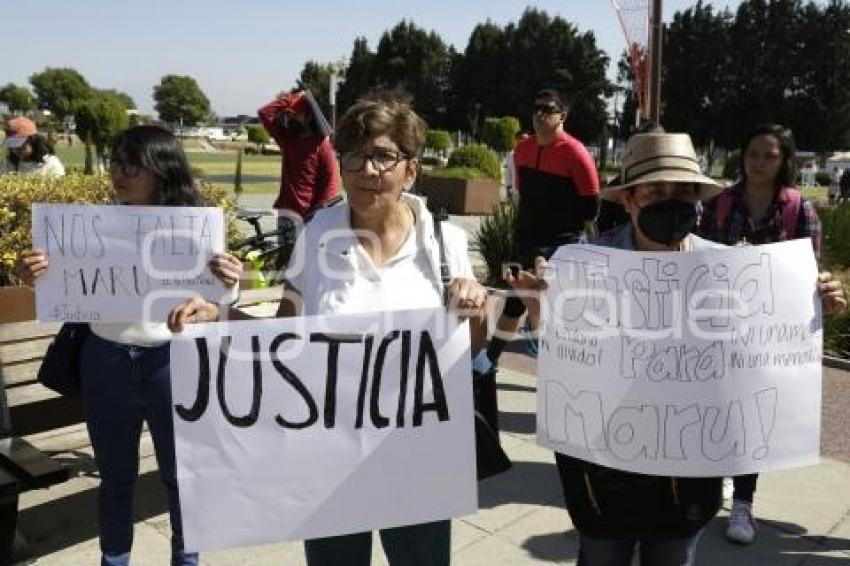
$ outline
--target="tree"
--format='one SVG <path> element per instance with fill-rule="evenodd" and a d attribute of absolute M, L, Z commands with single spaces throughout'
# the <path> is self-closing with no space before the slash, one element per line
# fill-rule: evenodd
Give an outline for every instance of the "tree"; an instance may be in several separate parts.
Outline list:
<path fill-rule="evenodd" d="M 375 85 L 390 89 L 401 88 L 412 95 L 416 111 L 430 126 L 437 127 L 444 125 L 447 120 L 447 104 L 450 88 L 449 74 L 452 52 L 436 32 L 428 32 L 418 27 L 414 23 L 403 20 L 389 31 L 384 33 L 379 42 L 373 66 Z"/>
<path fill-rule="evenodd" d="M 711 5 L 706 5 L 700 0 L 693 7 L 676 13 L 664 36 L 662 82 L 662 95 L 663 105 L 662 122 L 670 131 L 688 131 L 697 147 L 705 147 L 708 151 L 709 166 L 713 160 L 713 148 L 715 140 L 728 138 L 724 124 L 727 108 L 734 95 L 730 82 L 730 46 L 729 31 L 732 21 L 732 13 L 726 10 L 716 13 Z"/>
<path fill-rule="evenodd" d="M 445 155 L 452 146 L 452 141 L 450 133 L 444 130 L 429 130 L 426 134 L 425 143 L 425 147 L 430 149 L 442 156 Z"/>
<path fill-rule="evenodd" d="M 121 102 L 114 97 L 108 95 L 97 95 L 78 105 L 75 115 L 77 133 L 86 144 L 88 152 L 89 146 L 94 146 L 99 160 L 103 161 L 106 150 L 120 132 L 128 127 L 129 120 L 126 110 Z"/>
<path fill-rule="evenodd" d="M 99 96 L 113 99 L 120 103 L 126 110 L 132 110 L 136 109 L 136 105 L 131 96 L 126 93 L 113 89 L 94 89 L 94 92 Z"/>
<path fill-rule="evenodd" d="M 510 151 L 514 148 L 517 133 L 521 131 L 520 123 L 518 119 L 511 116 L 497 118 L 486 118 L 484 128 L 483 139 L 486 144 L 494 150 L 500 153 L 506 153 Z"/>
<path fill-rule="evenodd" d="M 76 70 L 69 68 L 48 68 L 40 73 L 33 74 L 29 80 L 34 89 L 39 108 L 46 109 L 52 112 L 58 120 L 62 121 L 74 114 L 77 106 L 92 96 L 92 89 L 83 76 Z"/>
<path fill-rule="evenodd" d="M 560 90 L 572 105 L 566 128 L 582 140 L 596 140 L 607 120 L 606 97 L 613 95 L 614 87 L 606 78 L 607 56 L 597 45 L 593 33 L 579 33 L 574 25 L 559 17 L 552 18 L 545 11 L 527 8 L 517 23 L 510 23 L 502 29 L 490 21 L 475 27 L 463 56 L 457 58 L 452 76 L 457 94 L 453 101 L 454 119 L 470 121 L 470 125 L 477 124 L 476 116 L 518 115 L 526 130 L 531 128 L 532 110 L 535 95 L 540 89 L 550 87 Z"/>
<path fill-rule="evenodd" d="M 339 89 L 337 97 L 337 104 L 339 113 L 343 113 L 358 99 L 375 87 L 374 75 L 375 53 L 371 51 L 365 38 L 360 37 L 355 39 L 351 55 L 344 73 L 344 80 Z"/>
<path fill-rule="evenodd" d="M 210 102 L 193 78 L 188 76 L 172 75 L 167 75 L 161 78 L 160 84 L 154 87 L 153 97 L 155 101 L 155 108 L 159 115 L 161 120 L 168 123 L 194 126 L 207 120 L 211 113 Z"/>
<path fill-rule="evenodd" d="M 35 100 L 31 92 L 25 87 L 16 85 L 12 83 L 9 83 L 0 90 L 0 101 L 6 104 L 11 113 L 25 113 L 35 108 Z"/>
<path fill-rule="evenodd" d="M 488 20 L 473 29 L 463 55 L 457 57 L 452 69 L 453 96 L 451 107 L 454 127 L 477 131 L 478 123 L 482 110 L 487 115 L 507 115 L 517 111 L 510 106 L 513 102 L 512 85 L 507 84 L 504 64 L 509 58 L 509 41 L 505 30 Z"/>
<path fill-rule="evenodd" d="M 308 61 L 302 70 L 296 84 L 297 90 L 309 90 L 313 95 L 325 115 L 329 120 L 331 111 L 329 86 L 332 74 L 341 77 L 344 67 L 344 63 L 328 63 L 322 64 L 312 61 Z"/>
<path fill-rule="evenodd" d="M 248 141 L 257 144 L 258 153 L 262 153 L 262 146 L 270 142 L 270 136 L 264 128 L 259 126 L 250 126 L 248 129 Z"/>

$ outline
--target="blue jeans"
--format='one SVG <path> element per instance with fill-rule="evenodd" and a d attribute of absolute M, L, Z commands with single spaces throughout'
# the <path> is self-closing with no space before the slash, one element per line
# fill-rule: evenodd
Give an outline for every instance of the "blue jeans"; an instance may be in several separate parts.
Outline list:
<path fill-rule="evenodd" d="M 637 545 L 640 558 L 639 562 L 640 566 L 693 566 L 696 548 L 704 528 L 690 538 L 652 538 L 630 539 L 598 539 L 579 534 L 579 548 L 577 566 L 630 566 Z"/>
<path fill-rule="evenodd" d="M 381 541 L 390 566 L 448 566 L 450 562 L 450 543 L 451 524 L 449 520 L 440 521 L 379 530 Z M 308 566 L 369 566 L 371 562 L 372 532 L 362 532 L 353 534 L 305 541 L 305 549 Z"/>
<path fill-rule="evenodd" d="M 183 549 L 182 527 L 176 473 L 170 378 L 170 358 L 169 343 L 152 349 L 110 342 L 92 334 L 84 344 L 81 357 L 81 394 L 88 428 L 101 481 L 98 492 L 99 528 L 103 566 L 128 565 L 133 537 L 133 498 L 139 460 L 139 445 L 143 421 L 147 421 L 153 442 L 160 475 L 166 489 L 172 529 L 172 565 L 197 565 L 197 554 L 186 554 Z"/>

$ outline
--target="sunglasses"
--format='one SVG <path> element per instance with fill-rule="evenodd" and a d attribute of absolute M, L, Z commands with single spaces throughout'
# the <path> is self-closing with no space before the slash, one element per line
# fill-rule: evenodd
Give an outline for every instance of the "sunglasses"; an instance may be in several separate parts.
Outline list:
<path fill-rule="evenodd" d="M 562 109 L 556 105 L 552 104 L 535 104 L 533 108 L 534 108 L 534 113 L 538 113 L 548 115 L 552 115 L 562 113 Z"/>

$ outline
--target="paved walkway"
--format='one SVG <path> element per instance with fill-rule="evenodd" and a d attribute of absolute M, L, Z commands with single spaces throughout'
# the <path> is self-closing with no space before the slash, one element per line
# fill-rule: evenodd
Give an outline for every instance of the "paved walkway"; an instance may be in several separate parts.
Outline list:
<path fill-rule="evenodd" d="M 515 464 L 510 473 L 479 483 L 479 513 L 453 521 L 453 564 L 463 566 L 574 564 L 576 553 L 576 535 L 562 506 L 561 491 L 551 453 L 534 442 L 535 378 L 529 374 L 503 368 L 499 376 L 503 441 Z M 850 564 L 850 464 L 826 458 L 818 466 L 762 475 L 755 504 L 760 521 L 760 533 L 754 545 L 743 547 L 727 543 L 722 537 L 726 510 L 710 524 L 700 547 L 700 565 L 734 566 L 773 565 L 835 566 Z M 97 564 L 99 554 L 96 533 L 96 478 L 84 427 L 74 427 L 35 438 L 36 443 L 44 448 L 64 451 L 61 456 L 83 472 L 79 477 L 51 489 L 26 494 L 20 522 L 40 565 L 70 565 Z M 151 443 L 146 436 L 142 445 L 133 564 L 159 565 L 168 563 L 169 531 L 164 495 L 157 479 Z M 305 564 L 300 543 L 291 543 L 202 554 L 202 565 L 300 565 Z M 374 564 L 386 564 L 382 551 L 375 542 Z"/>

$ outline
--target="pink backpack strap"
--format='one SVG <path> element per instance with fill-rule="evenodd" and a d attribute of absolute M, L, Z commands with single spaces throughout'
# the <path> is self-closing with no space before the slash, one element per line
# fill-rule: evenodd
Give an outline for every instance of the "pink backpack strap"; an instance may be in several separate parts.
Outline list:
<path fill-rule="evenodd" d="M 789 186 L 779 189 L 785 193 L 786 202 L 782 212 L 783 240 L 792 239 L 796 237 L 802 205 L 802 194 L 798 189 Z"/>

